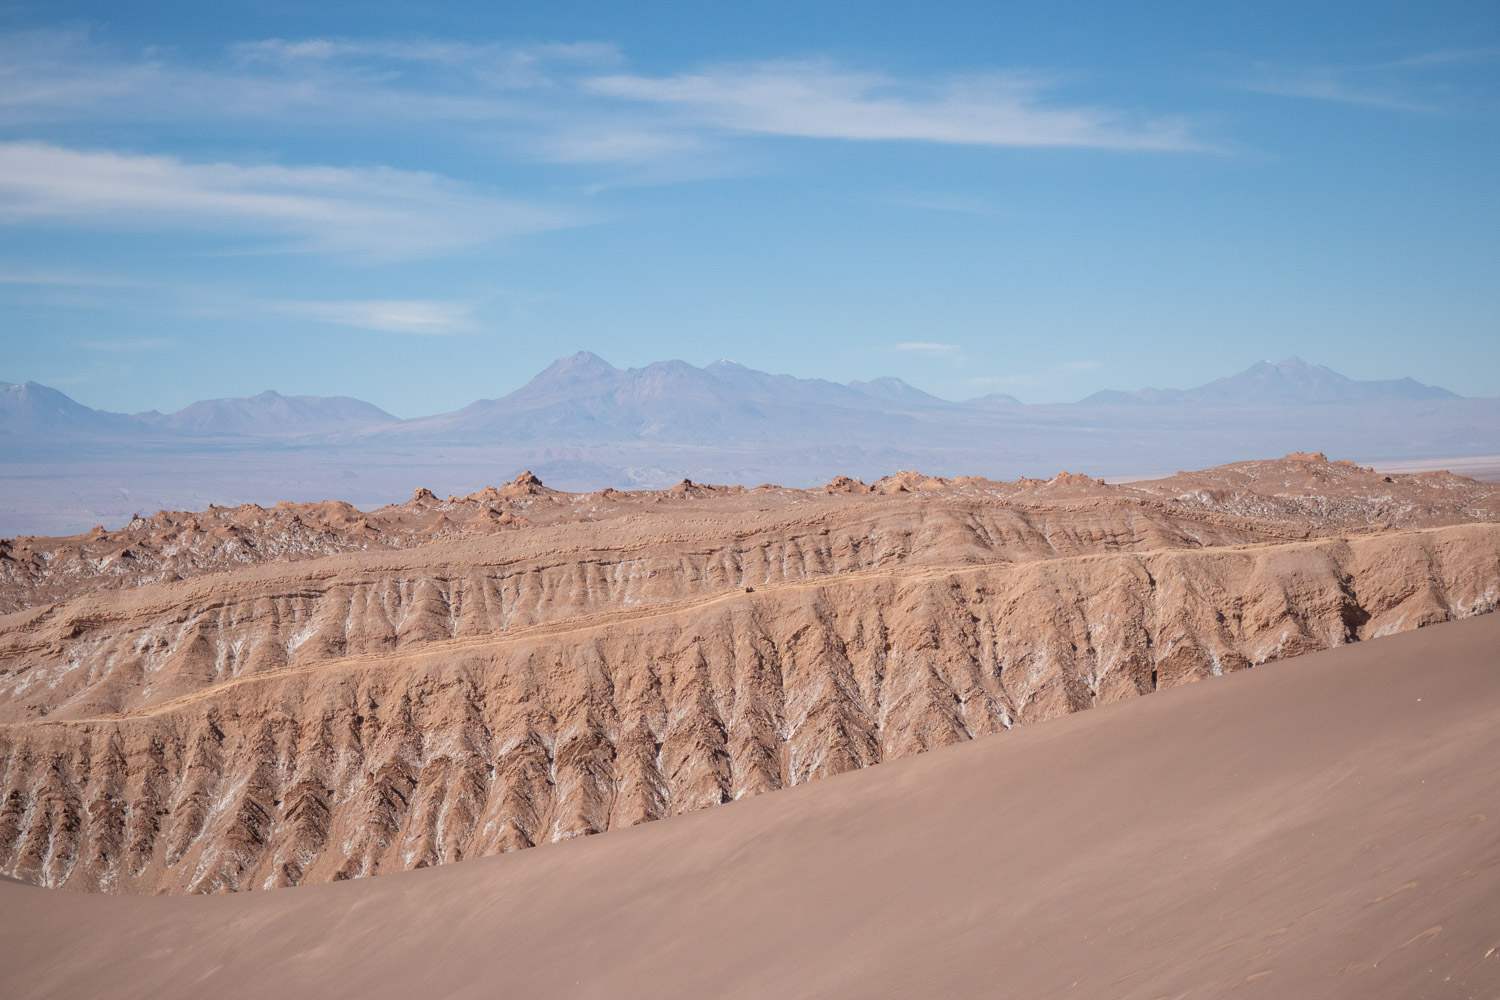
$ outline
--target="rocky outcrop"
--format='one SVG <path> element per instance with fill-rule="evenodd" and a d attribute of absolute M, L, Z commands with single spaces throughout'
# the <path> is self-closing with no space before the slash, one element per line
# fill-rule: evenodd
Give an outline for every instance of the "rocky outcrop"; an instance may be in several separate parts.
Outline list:
<path fill-rule="evenodd" d="M 670 490 L 571 494 L 549 489 L 527 471 L 505 486 L 443 501 L 424 487 L 410 501 L 366 512 L 339 501 L 211 508 L 200 512 L 162 511 L 120 529 L 60 538 L 0 539 L 0 615 L 82 595 L 240 571 L 252 565 L 283 565 L 350 552 L 407 550 L 458 536 L 475 542 L 506 529 L 551 525 L 586 533 L 601 522 L 649 519 L 695 524 L 709 518 L 727 525 L 739 519 L 792 532 L 797 522 L 858 517 L 926 518 L 934 502 L 977 510 L 982 518 L 997 509 L 1035 519 L 1037 514 L 1055 517 L 1080 505 L 1091 505 L 1100 520 L 1145 516 L 1177 522 L 1234 520 L 1245 541 L 1500 520 L 1500 484 L 1476 482 L 1446 473 L 1383 476 L 1350 463 L 1299 453 L 1278 461 L 1240 463 L 1154 481 L 1109 485 L 1078 473 L 1000 483 L 972 476 L 948 480 L 906 470 L 870 485 L 839 476 L 822 489 L 802 491 L 768 485 L 749 490 L 683 481 Z M 929 505 L 913 512 L 912 502 Z"/>
<path fill-rule="evenodd" d="M 1448 525 L 1401 530 L 1367 518 L 1356 532 L 1326 532 L 1390 501 L 1382 476 L 1305 456 L 1116 490 L 1079 475 L 1022 485 L 892 476 L 907 492 L 748 491 L 692 484 L 654 494 L 558 494 L 519 480 L 520 497 L 420 498 L 367 516 L 341 505 L 317 505 L 344 525 L 336 538 L 421 529 L 421 539 L 370 550 L 241 564 L 236 571 L 88 592 L 0 617 L 0 871 L 36 883 L 92 890 L 215 892 L 351 878 L 524 848 L 703 808 L 1278 658 L 1492 610 L 1500 593 L 1500 525 L 1480 520 L 1485 486 L 1404 484 L 1405 518 Z M 167 553 L 177 521 L 132 543 L 143 552 Z M 505 522 L 481 533 L 468 527 L 480 516 Z M 1318 494 L 1328 501 L 1312 515 L 1297 513 Z M 1215 505 L 1255 504 L 1256 517 Z M 1410 497 L 1443 488 L 1424 508 Z"/>
<path fill-rule="evenodd" d="M 1500 528 L 1480 525 L 1360 539 L 1221 550 L 1099 555 L 952 569 L 871 570 L 594 615 L 401 649 L 244 670 L 145 708 L 99 716 L 47 717 L 0 727 L 0 866 L 18 878 L 73 888 L 196 891 L 267 887 L 373 874 L 532 846 L 713 805 L 1284 656 L 1494 608 Z M 162 666 L 204 640 L 194 637 L 160 650 Z"/>

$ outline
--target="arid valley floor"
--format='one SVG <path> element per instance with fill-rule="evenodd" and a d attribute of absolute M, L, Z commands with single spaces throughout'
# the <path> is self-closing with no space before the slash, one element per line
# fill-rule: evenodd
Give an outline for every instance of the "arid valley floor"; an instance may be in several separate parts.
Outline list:
<path fill-rule="evenodd" d="M 0 916 L 6 995 L 574 996 L 1291 996 L 1494 997 L 1500 974 L 1500 617 L 1500 486 L 1446 473 L 1395 473 L 1299 454 L 1118 485 L 1079 475 L 1007 482 L 902 473 L 868 484 L 842 477 L 817 490 L 682 484 L 664 491 L 559 493 L 528 474 L 496 489 L 363 511 L 337 502 L 158 513 L 116 531 L 0 541 L 0 873 Z"/>

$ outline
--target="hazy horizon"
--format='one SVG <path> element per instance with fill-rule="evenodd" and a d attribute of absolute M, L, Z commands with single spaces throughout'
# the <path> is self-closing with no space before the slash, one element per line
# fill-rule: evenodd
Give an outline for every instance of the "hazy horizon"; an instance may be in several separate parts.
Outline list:
<path fill-rule="evenodd" d="M 894 379 L 942 402 L 960 405 L 1003 395 L 1029 406 L 1062 406 L 1085 401 L 1096 393 L 1114 392 L 1135 393 L 1143 390 L 1182 391 L 1206 387 L 1218 381 L 1247 373 L 1260 365 L 1282 366 L 1297 365 L 1326 370 L 1335 375 L 1348 376 L 1330 366 L 1296 356 L 1280 359 L 1259 359 L 1240 369 L 1221 373 L 1196 386 L 1177 386 L 1162 384 L 1127 386 L 1101 382 L 1077 399 L 1039 401 L 1027 399 L 1020 393 L 995 390 L 960 398 L 945 397 L 895 375 L 877 375 L 867 380 L 854 379 L 844 382 L 786 371 L 764 371 L 744 366 L 757 373 L 809 382 L 827 381 L 836 385 L 849 386 Z M 665 358 L 630 367 L 617 366 L 597 352 L 582 349 L 559 357 L 542 369 L 520 378 L 502 392 L 476 398 L 449 399 L 443 409 L 420 413 L 395 413 L 379 400 L 331 393 L 288 393 L 273 385 L 242 396 L 196 396 L 188 404 L 251 400 L 269 393 L 286 398 L 349 399 L 374 405 L 402 422 L 450 412 L 472 403 L 502 398 L 523 388 L 542 375 L 553 365 L 583 354 L 597 358 L 621 373 L 636 373 L 657 365 L 687 364 L 704 371 L 721 363 L 741 365 L 735 358 L 722 358 L 699 365 L 679 358 Z M 30 380 L 8 383 L 25 385 L 28 381 L 63 393 L 75 402 L 103 412 L 132 416 L 155 414 L 170 415 L 175 411 L 156 406 L 130 412 L 114 411 L 91 405 L 85 394 L 66 391 L 61 387 Z M 1386 382 L 1411 378 L 1399 372 L 1387 376 L 1357 381 Z M 1447 386 L 1435 386 L 1419 383 L 1427 388 L 1447 390 Z"/>
<path fill-rule="evenodd" d="M 174 413 L 112 414 L 90 410 L 53 393 L 7 383 L 0 395 L 0 434 L 9 460 L 0 464 L 0 534 L 67 534 L 99 524 L 115 528 L 143 511 L 336 498 L 367 507 L 400 501 L 420 487 L 461 497 L 530 468 L 551 485 L 575 491 L 665 487 L 680 480 L 811 487 L 845 474 L 872 480 L 905 468 L 940 476 L 1048 477 L 1061 470 L 1132 479 L 1235 461 L 1317 451 L 1363 464 L 1463 458 L 1465 472 L 1492 477 L 1495 463 L 1467 460 L 1500 454 L 1500 398 L 1464 398 L 1408 379 L 1362 382 L 1296 359 L 1264 363 L 1191 389 L 1108 391 L 1072 404 L 944 401 L 897 382 L 839 384 L 764 373 L 738 365 L 667 362 L 622 371 L 596 355 L 576 354 L 556 361 L 519 391 L 403 421 L 357 398 L 255 397 L 201 401 Z"/>

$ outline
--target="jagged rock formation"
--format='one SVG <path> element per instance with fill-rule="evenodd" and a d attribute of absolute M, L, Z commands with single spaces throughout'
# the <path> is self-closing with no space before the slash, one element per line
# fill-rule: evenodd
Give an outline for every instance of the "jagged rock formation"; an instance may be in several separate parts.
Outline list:
<path fill-rule="evenodd" d="M 1382 476 L 1350 463 L 1299 453 L 1278 461 L 1240 463 L 1155 481 L 1109 485 L 1085 475 L 1061 473 L 1053 478 L 995 482 L 976 477 L 946 479 L 905 471 L 868 484 L 841 475 L 820 491 L 789 490 L 767 485 L 751 490 L 686 482 L 665 491 L 604 491 L 574 494 L 548 489 L 530 472 L 522 472 L 513 482 L 444 501 L 421 487 L 409 502 L 365 512 L 338 501 L 210 508 L 200 512 L 162 511 L 113 532 L 97 527 L 87 534 L 58 538 L 0 538 L 0 614 L 95 591 L 194 578 L 263 563 L 286 563 L 355 551 L 410 548 L 451 536 L 488 536 L 501 529 L 531 525 L 589 524 L 651 513 L 655 517 L 737 516 L 739 512 L 779 506 L 803 519 L 839 509 L 843 502 L 915 493 L 984 510 L 1004 509 L 1013 521 L 1082 504 L 1100 511 L 1094 521 L 1137 517 L 1176 522 L 1190 513 L 1230 515 L 1237 541 L 1301 539 L 1315 534 L 1423 527 L 1500 520 L 1500 484 L 1480 483 L 1447 473 Z M 704 509 L 672 510 L 678 500 L 715 500 Z M 1231 539 L 1211 533 L 1202 543 L 1219 545 Z M 908 508 L 897 506 L 897 521 Z"/>
<path fill-rule="evenodd" d="M 338 503 L 159 515 L 119 532 L 34 541 L 0 552 L 12 614 L 0 618 L 0 870 L 32 882 L 84 889 L 209 892 L 355 877 L 523 848 L 701 808 L 1297 653 L 1494 609 L 1500 587 L 1500 488 L 1442 475 L 1388 477 L 1312 455 L 1117 487 L 1075 474 L 1009 484 L 899 474 L 867 487 L 852 480 L 814 491 L 681 484 L 664 492 L 559 494 L 528 475 L 505 487 L 444 501 L 422 490 L 409 503 L 366 514 Z"/>

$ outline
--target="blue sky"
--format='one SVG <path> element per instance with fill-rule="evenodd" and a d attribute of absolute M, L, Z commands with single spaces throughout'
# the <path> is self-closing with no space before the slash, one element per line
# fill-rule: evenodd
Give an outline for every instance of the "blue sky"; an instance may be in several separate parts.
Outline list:
<path fill-rule="evenodd" d="M 0 3 L 0 380 L 46 382 L 93 406 L 129 412 L 263 390 L 360 397 L 409 417 L 507 393 L 559 355 L 589 348 L 623 368 L 675 356 L 701 365 L 726 356 L 760 369 L 842 380 L 891 374 L 950 399 L 1006 391 L 1028 401 L 1073 400 L 1102 387 L 1187 386 L 1292 353 L 1363 379 L 1408 375 L 1470 395 L 1500 394 L 1500 5 L 1468 4 L 1067 4 L 189 4 Z"/>

